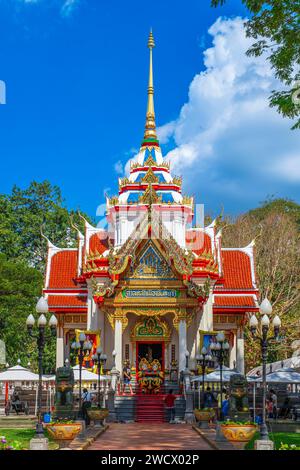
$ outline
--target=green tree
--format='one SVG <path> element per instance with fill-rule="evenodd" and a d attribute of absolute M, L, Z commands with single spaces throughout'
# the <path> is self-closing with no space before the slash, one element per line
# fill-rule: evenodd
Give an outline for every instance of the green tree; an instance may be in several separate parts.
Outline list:
<path fill-rule="evenodd" d="M 276 77 L 282 82 L 284 89 L 274 90 L 270 97 L 270 106 L 275 108 L 284 116 L 293 119 L 297 118 L 292 129 L 300 128 L 300 108 L 299 104 L 300 88 L 297 82 L 300 78 L 299 65 L 300 67 L 300 0 L 242 0 L 242 2 L 248 9 L 251 14 L 251 18 L 245 23 L 246 35 L 255 41 L 252 46 L 247 52 L 248 55 L 259 56 L 266 52 L 272 68 Z M 224 4 L 226 0 L 210 0 L 213 7 Z"/>
<path fill-rule="evenodd" d="M 292 355 L 291 342 L 299 338 L 300 288 L 300 246 L 299 242 L 300 230 L 300 205 L 292 201 L 283 199 L 269 199 L 260 206 L 234 219 L 227 218 L 220 224 L 224 226 L 223 246 L 233 247 L 245 246 L 256 237 L 255 250 L 255 257 L 258 285 L 261 295 L 260 301 L 267 295 L 273 306 L 274 310 L 281 317 L 282 323 L 281 333 L 282 337 L 280 343 L 274 343 L 269 349 L 269 360 L 273 361 L 287 358 Z M 246 328 L 246 361 L 249 369 L 260 363 L 260 353 L 257 342 L 253 342 L 248 330 Z"/>
<path fill-rule="evenodd" d="M 30 266 L 35 267 L 43 273 L 47 254 L 46 245 L 46 241 L 40 235 L 41 226 L 43 226 L 45 233 L 54 244 L 63 247 L 76 246 L 76 234 L 75 230 L 70 229 L 70 217 L 77 226 L 83 231 L 83 222 L 78 213 L 72 210 L 70 211 L 64 206 L 64 202 L 60 190 L 57 186 L 53 186 L 47 181 L 40 183 L 33 181 L 29 187 L 23 190 L 15 186 L 10 195 L 0 195 L 0 253 L 4 253 L 8 259 L 12 259 L 26 262 Z M 84 214 L 85 218 L 90 221 L 90 218 Z"/>
<path fill-rule="evenodd" d="M 36 303 L 41 293 L 43 278 L 41 273 L 36 269 L 28 266 L 23 262 L 8 260 L 5 255 L 0 254 L 0 338 L 6 343 L 7 360 L 10 365 L 15 365 L 20 358 L 22 366 L 27 366 L 28 361 L 30 361 L 33 369 L 37 370 L 37 349 L 35 341 L 29 337 L 26 327 L 26 319 L 29 314 L 34 314 Z M 51 373 L 55 368 L 55 339 L 47 343 L 45 348 L 44 365 L 44 372 Z"/>

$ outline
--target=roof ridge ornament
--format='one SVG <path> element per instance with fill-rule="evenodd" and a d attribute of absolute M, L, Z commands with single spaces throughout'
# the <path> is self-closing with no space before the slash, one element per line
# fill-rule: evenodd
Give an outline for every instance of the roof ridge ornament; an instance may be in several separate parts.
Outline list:
<path fill-rule="evenodd" d="M 155 47 L 154 37 L 151 28 L 148 41 L 148 47 L 150 52 L 149 63 L 149 70 L 148 93 L 148 100 L 147 105 L 146 120 L 144 136 L 143 144 L 147 142 L 149 143 L 153 142 L 159 143 L 157 141 L 156 126 L 155 122 L 154 99 L 153 71 L 152 49 Z"/>
<path fill-rule="evenodd" d="M 61 250 L 62 249 L 58 247 L 53 244 L 49 239 L 43 232 L 43 230 L 45 226 L 45 224 L 43 223 L 40 228 L 40 233 L 42 238 L 43 238 L 47 241 L 48 247 L 49 248 L 57 250 Z"/>

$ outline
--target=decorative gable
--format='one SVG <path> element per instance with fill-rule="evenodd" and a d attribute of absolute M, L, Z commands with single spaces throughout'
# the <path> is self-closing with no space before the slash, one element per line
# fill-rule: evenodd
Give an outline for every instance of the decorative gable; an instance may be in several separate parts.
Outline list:
<path fill-rule="evenodd" d="M 165 279 L 172 280 L 176 279 L 172 270 L 165 258 L 162 255 L 151 240 L 146 244 L 136 262 L 131 266 L 130 271 L 130 278 L 135 279 Z"/>

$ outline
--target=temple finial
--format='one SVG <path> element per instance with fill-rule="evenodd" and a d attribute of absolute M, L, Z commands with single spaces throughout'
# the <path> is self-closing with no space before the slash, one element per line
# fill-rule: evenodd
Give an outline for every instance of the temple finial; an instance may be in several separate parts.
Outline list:
<path fill-rule="evenodd" d="M 148 41 L 148 47 L 150 51 L 149 77 L 148 90 L 148 98 L 146 118 L 145 131 L 144 136 L 144 140 L 157 140 L 156 127 L 155 123 L 154 100 L 153 74 L 152 50 L 155 46 L 154 38 L 152 32 L 151 28 Z"/>

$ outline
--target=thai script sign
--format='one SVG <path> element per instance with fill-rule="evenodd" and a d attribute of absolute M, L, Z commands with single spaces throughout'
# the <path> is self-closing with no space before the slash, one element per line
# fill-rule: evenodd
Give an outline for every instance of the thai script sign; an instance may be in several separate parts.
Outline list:
<path fill-rule="evenodd" d="M 162 289 L 164 290 L 158 289 L 127 289 L 123 291 L 123 297 L 130 298 L 175 298 L 179 296 L 179 291 L 175 289 Z"/>

